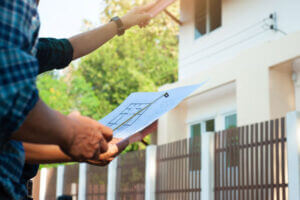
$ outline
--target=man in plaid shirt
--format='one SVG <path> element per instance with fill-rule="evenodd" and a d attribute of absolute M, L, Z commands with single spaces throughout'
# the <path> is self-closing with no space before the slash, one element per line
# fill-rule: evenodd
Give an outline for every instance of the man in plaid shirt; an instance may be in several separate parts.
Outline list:
<path fill-rule="evenodd" d="M 109 163 L 115 154 L 119 151 L 112 139 L 112 130 L 100 124 L 94 120 L 76 113 L 66 116 L 48 107 L 39 97 L 35 82 L 38 74 L 51 69 L 65 67 L 73 60 L 89 53 L 98 48 L 117 34 L 122 35 L 126 29 L 136 25 L 143 27 L 149 23 L 150 15 L 146 12 L 154 5 L 149 5 L 136 8 L 120 19 L 115 17 L 111 22 L 88 32 L 66 39 L 61 40 L 49 38 L 38 39 L 39 23 L 39 17 L 37 11 L 38 0 L 0 0 L 0 7 L 0 199 L 26 199 L 26 181 L 35 175 L 37 166 L 29 164 L 77 161 L 87 161 L 91 163 L 101 165 Z"/>

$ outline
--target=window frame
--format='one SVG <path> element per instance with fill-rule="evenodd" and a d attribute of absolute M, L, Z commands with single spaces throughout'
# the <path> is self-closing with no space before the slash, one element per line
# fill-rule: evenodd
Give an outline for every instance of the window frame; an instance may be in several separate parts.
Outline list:
<path fill-rule="evenodd" d="M 200 135 L 199 137 L 200 143 L 202 143 L 202 134 L 206 132 L 206 122 L 212 120 L 214 120 L 214 129 L 216 129 L 216 117 L 214 116 L 210 117 L 204 118 L 202 120 L 198 120 L 191 123 L 188 123 L 189 131 L 189 138 L 188 136 L 189 141 L 191 141 L 192 137 L 192 127 L 195 125 L 200 125 Z M 198 171 L 190 166 L 190 161 L 189 163 L 189 172 L 193 172 Z M 187 149 L 190 154 L 191 150 L 191 146 L 190 148 L 191 143 L 192 142 L 188 142 Z M 200 169 L 198 170 L 201 170 L 202 164 L 201 158 L 200 160 Z M 201 155 L 201 144 L 200 145 L 200 149 L 199 150 Z"/>
<path fill-rule="evenodd" d="M 208 35 L 213 32 L 217 30 L 222 27 L 222 0 L 220 0 L 220 10 L 221 8 L 220 15 L 220 25 L 217 27 L 211 30 L 211 13 L 210 4 L 211 6 L 210 0 L 204 0 L 206 1 L 205 4 L 206 8 L 205 9 L 206 14 L 205 17 L 205 33 L 201 35 L 201 33 L 197 30 L 196 23 L 196 1 L 201 1 L 199 0 L 194 0 L 194 40 L 197 40 L 204 37 L 204 36 Z M 199 32 L 199 36 L 197 36 L 197 32 Z"/>

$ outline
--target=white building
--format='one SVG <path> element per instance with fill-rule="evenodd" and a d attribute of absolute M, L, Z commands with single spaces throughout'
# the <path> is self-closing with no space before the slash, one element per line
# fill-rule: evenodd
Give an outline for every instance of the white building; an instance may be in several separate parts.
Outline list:
<path fill-rule="evenodd" d="M 234 126 L 239 126 L 285 116 L 287 112 L 300 109 L 300 60 L 296 59 L 300 56 L 300 0 L 294 0 L 181 0 L 180 7 L 180 19 L 182 23 L 180 27 L 179 58 L 179 79 L 176 83 L 165 85 L 159 89 L 163 90 L 198 83 L 208 80 L 206 84 L 173 110 L 160 119 L 157 140 L 158 145 L 201 134 L 201 132 L 222 130 Z"/>

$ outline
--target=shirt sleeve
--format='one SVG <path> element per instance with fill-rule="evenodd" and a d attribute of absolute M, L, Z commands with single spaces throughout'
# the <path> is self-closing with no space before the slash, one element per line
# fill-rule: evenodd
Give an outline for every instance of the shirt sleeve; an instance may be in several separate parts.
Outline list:
<path fill-rule="evenodd" d="M 38 70 L 38 63 L 36 58 L 25 52 L 17 48 L 0 47 L 0 144 L 5 141 L 10 137 L 11 133 L 17 130 L 21 125 L 30 111 L 35 105 L 38 100 L 38 91 L 35 82 Z"/>
<path fill-rule="evenodd" d="M 38 42 L 37 50 L 37 54 L 36 56 L 38 60 L 39 64 L 39 73 L 41 73 L 54 69 L 61 69 L 69 65 L 73 58 L 73 48 L 70 42 L 66 39 L 44 38 L 40 38 Z"/>

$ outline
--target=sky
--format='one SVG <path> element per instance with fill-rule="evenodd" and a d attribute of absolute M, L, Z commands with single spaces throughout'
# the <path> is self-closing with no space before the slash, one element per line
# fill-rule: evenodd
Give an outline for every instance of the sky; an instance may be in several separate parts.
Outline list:
<path fill-rule="evenodd" d="M 83 30 L 83 20 L 86 19 L 92 22 L 95 26 L 100 24 L 100 14 L 105 5 L 104 0 L 40 0 L 39 9 L 40 18 L 41 22 L 40 37 L 49 37 L 64 38 L 72 36 L 79 33 Z"/>

